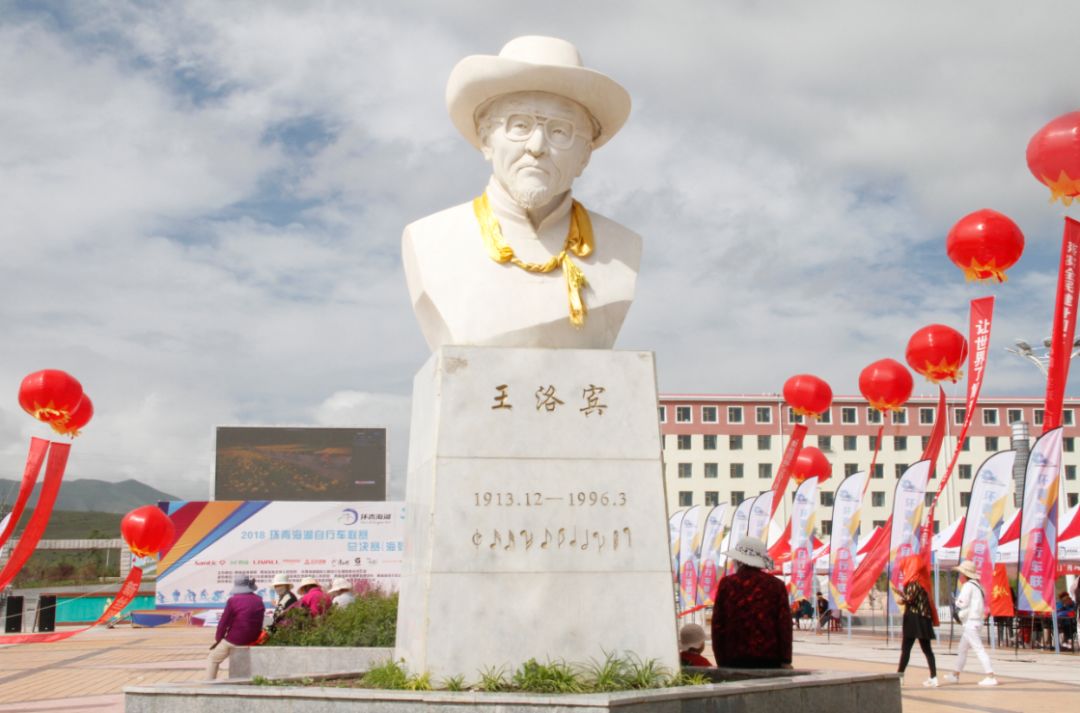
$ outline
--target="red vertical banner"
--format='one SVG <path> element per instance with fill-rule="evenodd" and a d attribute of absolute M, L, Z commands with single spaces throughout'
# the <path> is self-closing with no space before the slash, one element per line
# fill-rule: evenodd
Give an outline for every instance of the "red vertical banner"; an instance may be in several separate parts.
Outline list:
<path fill-rule="evenodd" d="M 1064 393 L 1067 380 L 1076 326 L 1076 313 L 1078 298 L 1078 270 L 1080 266 L 1080 223 L 1066 216 L 1057 290 L 1048 369 L 1043 434 L 1061 425 Z"/>
<path fill-rule="evenodd" d="M 807 425 L 799 423 L 795 425 L 780 464 L 772 485 L 772 499 L 770 515 L 770 521 L 781 501 L 789 480 L 792 466 L 802 447 L 807 430 Z"/>
<path fill-rule="evenodd" d="M 0 574 L 0 590 L 7 586 L 15 577 L 32 554 L 45 531 L 61 484 L 70 449 L 70 444 L 50 442 L 45 477 L 37 504 L 29 521 L 10 557 Z"/>
<path fill-rule="evenodd" d="M 23 512 L 36 483 L 49 446 L 49 441 L 35 437 L 31 439 L 30 447 L 19 492 L 15 503 L 9 515 L 7 524 L 0 536 L 0 548 L 5 544 L 14 530 Z"/>

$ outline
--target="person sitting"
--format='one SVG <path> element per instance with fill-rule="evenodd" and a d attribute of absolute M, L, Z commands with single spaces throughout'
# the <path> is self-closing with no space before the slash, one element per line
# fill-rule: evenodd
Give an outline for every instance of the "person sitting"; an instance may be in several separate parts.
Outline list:
<path fill-rule="evenodd" d="M 795 622 L 796 628 L 801 628 L 800 623 L 801 619 L 806 619 L 810 624 L 810 628 L 813 628 L 814 607 L 807 598 L 803 597 L 796 602 L 793 614 Z"/>
<path fill-rule="evenodd" d="M 828 601 L 824 596 L 822 592 L 818 591 L 816 594 L 816 599 L 817 613 L 819 621 L 819 627 L 823 629 L 827 628 L 829 621 L 829 605 Z"/>
<path fill-rule="evenodd" d="M 215 642 L 210 648 L 206 674 L 207 680 L 215 680 L 221 663 L 229 656 L 233 648 L 240 646 L 248 646 L 256 642 L 261 633 L 265 609 L 262 599 L 256 592 L 257 588 L 253 578 L 241 575 L 234 578 L 234 586 L 216 628 Z"/>
<path fill-rule="evenodd" d="M 319 617 L 329 609 L 331 605 L 331 600 L 321 588 L 320 584 L 314 578 L 308 577 L 301 580 L 298 586 L 298 592 L 301 596 L 299 606 L 305 609 L 314 618 Z"/>
<path fill-rule="evenodd" d="M 791 668 L 793 629 L 786 586 L 777 578 L 766 572 L 774 567 L 764 542 L 757 538 L 743 537 L 736 546 L 725 553 L 730 560 L 736 563 L 736 571 L 719 582 L 715 599 L 712 623 L 712 644 L 716 665 L 722 667 L 755 668 Z"/>
<path fill-rule="evenodd" d="M 679 632 L 680 662 L 681 666 L 704 667 L 712 667 L 711 662 L 701 654 L 705 647 L 705 631 L 700 625 L 692 623 L 682 627 Z"/>
<path fill-rule="evenodd" d="M 1059 599 L 1056 606 L 1056 614 L 1058 621 L 1058 629 L 1062 645 L 1068 645 L 1071 651 L 1075 645 L 1074 641 L 1077 633 L 1077 606 L 1066 590 L 1059 593 Z"/>
<path fill-rule="evenodd" d="M 298 598 L 292 590 L 292 585 L 288 580 L 288 576 L 283 573 L 279 573 L 273 578 L 272 585 L 274 590 L 277 595 L 276 605 L 273 614 L 271 624 L 267 627 L 267 631 L 271 633 L 275 630 L 284 617 L 286 612 L 298 603 Z"/>
<path fill-rule="evenodd" d="M 335 578 L 328 593 L 332 600 L 333 607 L 345 607 L 352 603 L 356 600 L 352 585 L 349 581 L 342 578 Z"/>

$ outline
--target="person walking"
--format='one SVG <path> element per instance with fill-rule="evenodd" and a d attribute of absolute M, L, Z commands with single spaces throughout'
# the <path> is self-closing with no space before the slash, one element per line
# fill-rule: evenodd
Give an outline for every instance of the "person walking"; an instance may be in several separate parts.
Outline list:
<path fill-rule="evenodd" d="M 762 570 L 771 570 L 773 565 L 764 542 L 757 538 L 743 537 L 736 546 L 725 553 L 728 558 L 737 563 L 736 572 L 720 580 L 714 603 L 712 625 L 712 644 L 716 665 L 720 667 L 753 668 L 790 668 L 792 661 L 793 624 L 785 585 L 777 578 Z"/>
<path fill-rule="evenodd" d="M 918 641 L 927 661 L 930 677 L 922 683 L 927 687 L 937 687 L 939 683 L 937 678 L 936 663 L 931 642 L 935 637 L 936 612 L 930 600 L 927 587 L 930 578 L 921 555 L 915 554 L 906 557 L 899 562 L 903 586 L 902 592 L 896 592 L 897 602 L 903 607 L 901 655 L 898 668 L 900 675 L 905 673 L 914 643 Z"/>
<path fill-rule="evenodd" d="M 210 648 L 206 673 L 207 680 L 215 680 L 220 666 L 235 647 L 252 645 L 261 635 L 265 609 L 262 598 L 256 593 L 257 587 L 253 578 L 240 575 L 234 578 L 234 586 L 216 628 L 215 642 Z"/>
<path fill-rule="evenodd" d="M 984 686 L 997 686 L 998 682 L 994 674 L 991 661 L 981 641 L 981 634 L 986 606 L 985 594 L 978 580 L 978 573 L 973 562 L 969 560 L 965 560 L 952 570 L 959 574 L 960 592 L 955 602 L 962 628 L 961 639 L 959 644 L 954 672 L 946 675 L 946 681 L 959 684 L 959 677 L 964 668 L 968 651 L 973 649 L 983 668 L 986 676 L 977 685 Z"/>

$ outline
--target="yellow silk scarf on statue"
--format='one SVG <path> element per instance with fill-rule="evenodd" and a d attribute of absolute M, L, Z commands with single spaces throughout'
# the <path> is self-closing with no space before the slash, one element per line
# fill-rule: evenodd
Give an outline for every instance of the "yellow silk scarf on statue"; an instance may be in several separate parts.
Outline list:
<path fill-rule="evenodd" d="M 591 254 L 594 247 L 594 239 L 590 220 L 586 209 L 576 200 L 572 202 L 570 224 L 563 248 L 559 253 L 543 263 L 529 263 L 517 258 L 512 248 L 505 243 L 500 224 L 492 212 L 486 192 L 473 200 L 474 211 L 478 220 L 485 247 L 490 257 L 499 264 L 510 263 L 532 273 L 549 273 L 560 266 L 564 274 L 568 296 L 570 321 L 577 329 L 584 325 L 587 309 L 582 299 L 581 290 L 588 285 L 582 270 L 570 259 L 570 254 L 583 258 Z"/>

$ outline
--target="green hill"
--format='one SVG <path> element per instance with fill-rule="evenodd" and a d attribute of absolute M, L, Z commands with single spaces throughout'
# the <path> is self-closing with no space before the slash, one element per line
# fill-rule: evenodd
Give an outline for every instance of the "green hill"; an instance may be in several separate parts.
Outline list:
<path fill-rule="evenodd" d="M 133 479 L 115 483 L 92 479 L 73 479 L 62 483 L 55 507 L 56 511 L 124 514 L 137 507 L 156 503 L 160 500 L 176 500 L 177 498 Z M 19 481 L 0 479 L 0 511 L 7 513 L 18 495 Z M 36 505 L 41 485 L 40 481 L 29 501 L 27 512 Z"/>

